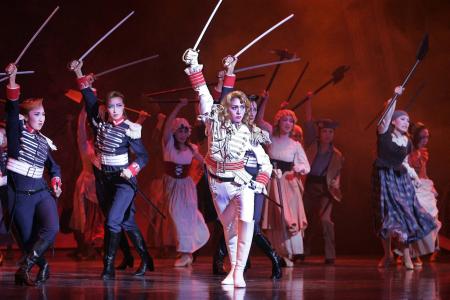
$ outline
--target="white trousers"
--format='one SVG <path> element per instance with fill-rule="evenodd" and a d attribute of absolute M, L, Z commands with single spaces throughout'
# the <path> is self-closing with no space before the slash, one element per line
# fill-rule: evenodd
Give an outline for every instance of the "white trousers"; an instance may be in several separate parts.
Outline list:
<path fill-rule="evenodd" d="M 254 205 L 254 191 L 246 186 L 238 186 L 231 182 L 221 182 L 209 176 L 209 183 L 214 205 L 218 216 L 225 229 L 226 228 L 234 225 L 235 221 L 240 220 L 247 222 L 253 221 Z"/>

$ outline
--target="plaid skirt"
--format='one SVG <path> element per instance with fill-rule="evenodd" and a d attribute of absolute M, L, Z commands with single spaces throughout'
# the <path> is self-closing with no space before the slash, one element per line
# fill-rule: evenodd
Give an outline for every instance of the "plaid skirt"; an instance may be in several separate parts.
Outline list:
<path fill-rule="evenodd" d="M 400 242 L 408 244 L 423 238 L 431 232 L 436 226 L 433 217 L 424 210 L 417 199 L 412 181 L 407 172 L 400 172 L 387 168 L 380 168 L 374 167 L 372 177 L 372 191 L 374 211 L 375 230 L 378 236 L 384 239 L 391 237 L 396 238 Z"/>

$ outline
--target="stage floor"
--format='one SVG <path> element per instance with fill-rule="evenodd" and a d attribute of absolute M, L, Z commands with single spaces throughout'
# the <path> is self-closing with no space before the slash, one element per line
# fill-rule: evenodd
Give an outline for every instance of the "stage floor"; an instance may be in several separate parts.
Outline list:
<path fill-rule="evenodd" d="M 450 299 L 450 262 L 448 257 L 441 258 L 441 262 L 431 264 L 426 262 L 421 270 L 407 271 L 400 266 L 380 270 L 376 268 L 378 257 L 340 257 L 334 266 L 325 266 L 322 262 L 322 258 L 314 257 L 292 268 L 283 268 L 283 279 L 278 281 L 268 279 L 271 268 L 268 260 L 263 257 L 252 257 L 252 268 L 246 274 L 247 289 L 236 289 L 220 285 L 221 276 L 211 276 L 211 257 L 199 257 L 191 268 L 172 268 L 173 259 L 156 259 L 156 271 L 147 273 L 144 279 L 131 276 L 131 270 L 117 272 L 115 281 L 104 282 L 98 278 L 102 267 L 100 261 L 92 261 L 76 262 L 66 257 L 67 252 L 57 251 L 56 256 L 49 259 L 51 263 L 51 279 L 42 287 L 19 287 L 14 285 L 13 279 L 16 268 L 14 262 L 5 262 L 0 269 L 0 299 L 61 299 L 65 300 L 78 299 L 112 300 L 117 299 L 250 299 L 356 299 L 360 300 L 381 299 Z"/>

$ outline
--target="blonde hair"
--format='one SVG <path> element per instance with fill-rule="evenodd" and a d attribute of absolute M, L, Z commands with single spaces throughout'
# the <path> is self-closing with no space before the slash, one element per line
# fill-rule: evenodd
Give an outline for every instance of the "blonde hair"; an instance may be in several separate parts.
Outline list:
<path fill-rule="evenodd" d="M 223 122 L 228 121 L 230 121 L 230 117 L 227 109 L 231 107 L 231 101 L 235 98 L 239 99 L 241 104 L 244 104 L 245 108 L 244 117 L 243 115 L 242 123 L 250 127 L 250 121 L 248 111 L 249 113 L 250 107 L 250 101 L 246 95 L 246 94 L 241 91 L 234 91 L 229 93 L 222 99 L 221 104 L 223 108 L 219 116 L 219 120 Z"/>
<path fill-rule="evenodd" d="M 273 135 L 278 136 L 280 135 L 279 121 L 284 117 L 287 116 L 292 117 L 292 118 L 294 121 L 294 126 L 298 119 L 294 111 L 287 109 L 282 109 L 277 112 L 274 118 L 273 127 Z M 293 134 L 294 128 L 293 126 L 293 128 L 289 134 L 290 137 Z"/>

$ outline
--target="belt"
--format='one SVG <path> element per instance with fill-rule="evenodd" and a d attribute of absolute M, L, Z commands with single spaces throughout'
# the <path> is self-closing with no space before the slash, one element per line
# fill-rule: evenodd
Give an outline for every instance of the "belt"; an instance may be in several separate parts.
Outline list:
<path fill-rule="evenodd" d="M 282 172 L 283 173 L 290 171 L 293 169 L 293 162 L 289 162 L 273 159 L 271 159 L 271 162 L 274 167 L 275 168 L 280 169 Z"/>
<path fill-rule="evenodd" d="M 217 173 L 223 173 L 227 171 L 239 170 L 244 168 L 244 163 L 243 161 L 229 162 L 221 162 L 214 160 L 211 156 L 207 156 L 205 160 L 205 163 Z"/>
<path fill-rule="evenodd" d="M 15 193 L 21 194 L 28 195 L 28 196 L 33 195 L 37 193 L 45 190 L 49 188 L 43 187 L 45 188 L 43 188 L 36 190 L 29 190 L 25 191 L 19 190 L 15 190 Z"/>
<path fill-rule="evenodd" d="M 7 169 L 11 171 L 19 174 L 25 176 L 37 179 L 42 178 L 44 172 L 44 168 L 36 166 L 33 166 L 26 162 L 15 159 L 10 157 L 7 162 Z"/>
<path fill-rule="evenodd" d="M 213 174 L 209 172 L 208 175 L 218 181 L 223 182 L 233 182 L 234 180 L 234 178 L 226 177 L 220 177 Z"/>
<path fill-rule="evenodd" d="M 128 153 L 126 153 L 118 155 L 107 155 L 102 153 L 101 155 L 100 153 L 100 160 L 102 165 L 113 166 L 121 166 L 128 165 Z"/>

